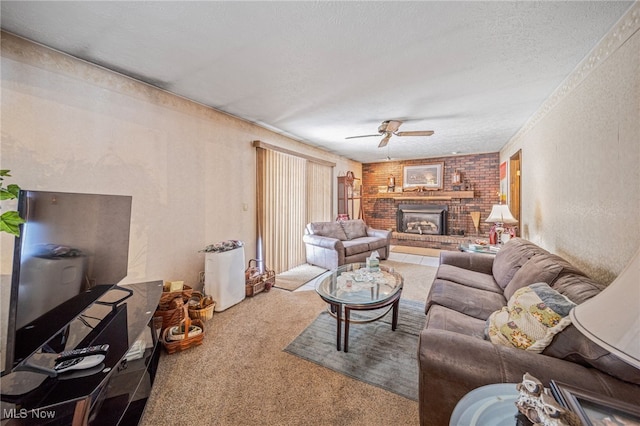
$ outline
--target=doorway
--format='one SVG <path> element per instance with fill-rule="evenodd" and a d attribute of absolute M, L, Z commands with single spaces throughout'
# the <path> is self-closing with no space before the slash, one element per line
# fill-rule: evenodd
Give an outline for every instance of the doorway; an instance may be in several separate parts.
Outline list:
<path fill-rule="evenodd" d="M 509 166 L 509 208 L 514 217 L 518 220 L 518 227 L 515 234 L 520 237 L 522 224 L 520 223 L 521 215 L 521 171 L 522 153 L 519 149 L 515 154 L 510 157 Z"/>

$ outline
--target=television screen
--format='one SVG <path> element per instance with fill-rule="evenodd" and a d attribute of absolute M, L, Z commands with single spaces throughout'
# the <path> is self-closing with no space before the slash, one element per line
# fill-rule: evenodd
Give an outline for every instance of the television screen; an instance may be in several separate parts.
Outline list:
<path fill-rule="evenodd" d="M 20 237 L 15 239 L 14 259 L 11 283 L 11 292 L 5 350 L 5 374 L 47 344 L 50 351 L 58 351 L 57 346 L 64 347 L 64 332 L 66 325 L 102 295 L 127 275 L 131 206 L 131 196 L 86 194 L 23 190 L 19 194 L 18 211 L 26 221 L 22 226 Z"/>

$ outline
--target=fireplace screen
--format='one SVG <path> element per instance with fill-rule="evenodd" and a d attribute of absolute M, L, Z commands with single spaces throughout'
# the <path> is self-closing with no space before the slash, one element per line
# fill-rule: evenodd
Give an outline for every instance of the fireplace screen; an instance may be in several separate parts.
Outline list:
<path fill-rule="evenodd" d="M 435 235 L 446 235 L 446 206 L 440 206 L 404 205 L 400 205 L 398 209 L 397 228 L 399 232 L 418 234 Z"/>

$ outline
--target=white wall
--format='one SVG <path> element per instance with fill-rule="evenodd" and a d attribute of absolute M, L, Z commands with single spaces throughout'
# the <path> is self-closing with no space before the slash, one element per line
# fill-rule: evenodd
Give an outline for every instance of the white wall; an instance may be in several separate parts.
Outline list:
<path fill-rule="evenodd" d="M 507 161 L 518 149 L 522 149 L 522 236 L 573 262 L 597 281 L 608 283 L 621 271 L 640 245 L 640 30 L 640 8 L 637 4 L 612 30 L 530 121 L 528 125 L 501 151 L 501 161 Z"/>
<path fill-rule="evenodd" d="M 2 86 L 1 111 L 2 125 L 1 168 L 11 170 L 13 177 L 4 183 L 16 183 L 25 189 L 133 195 L 133 207 L 127 283 L 157 279 L 168 280 L 184 279 L 189 285 L 197 283 L 198 273 L 203 270 L 204 255 L 197 252 L 208 244 L 227 239 L 240 239 L 246 243 L 245 253 L 247 260 L 254 257 L 256 250 L 255 151 L 251 143 L 256 140 L 335 162 L 335 171 L 353 170 L 361 174 L 360 164 L 305 145 L 244 121 L 2 32 Z M 2 274 L 10 274 L 13 238 L 2 233 Z M 12 207 L 3 203 L 3 209 Z"/>

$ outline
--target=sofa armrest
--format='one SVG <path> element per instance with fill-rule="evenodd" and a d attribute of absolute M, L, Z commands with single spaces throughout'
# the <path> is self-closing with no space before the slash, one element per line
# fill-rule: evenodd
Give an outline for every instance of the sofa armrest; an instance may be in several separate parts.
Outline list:
<path fill-rule="evenodd" d="M 448 251 L 444 250 L 440 252 L 440 264 L 447 264 L 465 269 L 492 275 L 493 262 L 496 257 L 490 254 L 455 251 Z"/>
<path fill-rule="evenodd" d="M 370 237 L 382 238 L 386 239 L 389 243 L 390 245 L 391 236 L 391 232 L 386 230 L 383 230 L 375 229 L 367 227 L 367 235 Z"/>
<path fill-rule="evenodd" d="M 303 235 L 303 242 L 305 243 L 306 259 L 307 263 L 327 269 L 332 270 L 345 263 L 345 249 L 342 241 L 335 238 L 320 236 L 311 234 Z"/>
<path fill-rule="evenodd" d="M 449 331 L 427 328 L 421 332 L 418 349 L 420 422 L 421 426 L 447 424 L 457 402 L 468 392 L 478 387 L 495 383 L 518 383 L 522 381 L 523 374 L 527 372 L 540 380 L 547 388 L 551 380 L 555 380 L 576 386 L 580 388 L 628 402 L 637 401 L 640 394 L 640 387 L 617 379 L 592 368 L 588 368 L 575 363 L 543 355 L 498 345 L 475 337 Z"/>

